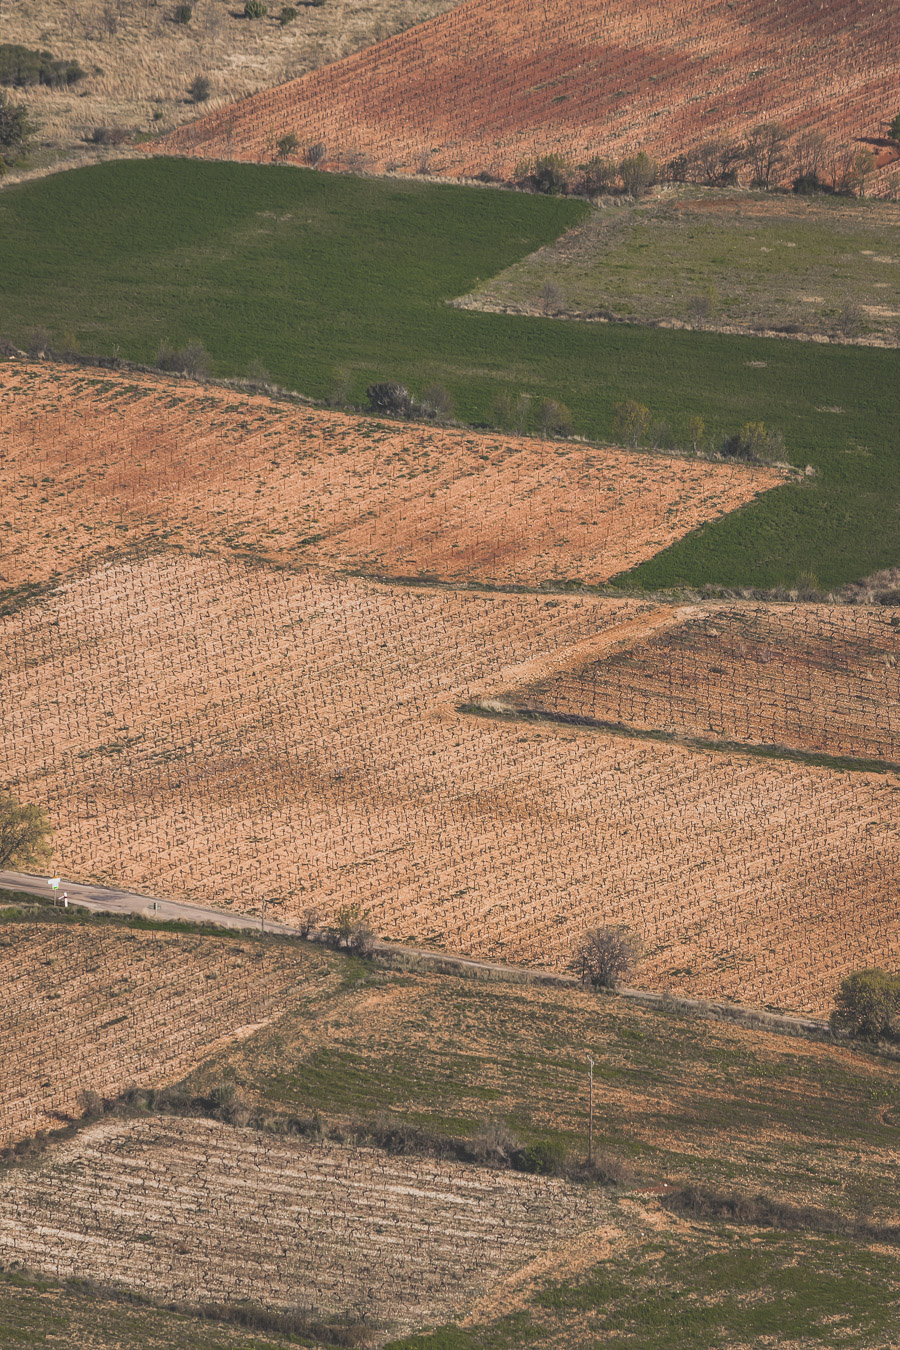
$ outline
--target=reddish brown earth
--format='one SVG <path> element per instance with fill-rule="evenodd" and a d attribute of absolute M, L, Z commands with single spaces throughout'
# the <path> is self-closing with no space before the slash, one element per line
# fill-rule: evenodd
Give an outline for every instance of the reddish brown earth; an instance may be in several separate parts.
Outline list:
<path fill-rule="evenodd" d="M 161 152 L 255 161 L 273 159 L 277 138 L 293 132 L 299 139 L 298 160 L 314 142 L 327 145 L 329 167 L 345 165 L 459 176 L 485 171 L 507 178 L 521 159 L 553 151 L 580 161 L 597 152 L 611 158 L 642 149 L 666 160 L 713 136 L 740 133 L 759 121 L 781 119 L 794 129 L 817 128 L 837 146 L 849 147 L 857 137 L 878 137 L 897 104 L 896 48 L 900 30 L 899 0 L 586 0 L 578 6 L 555 0 L 537 5 L 518 0 L 468 0 L 454 10 L 325 68 L 225 108 L 173 132 L 155 147 Z"/>
<path fill-rule="evenodd" d="M 106 372 L 40 363 L 0 364 L 0 589 L 68 573 L 80 564 L 150 538 L 189 548 L 213 546 L 385 575 L 436 574 L 442 578 L 527 583 L 570 578 L 601 582 L 651 556 L 705 521 L 725 514 L 786 479 L 783 470 L 703 462 L 622 450 L 388 422 L 274 402 L 268 398 L 133 372 Z"/>
<path fill-rule="evenodd" d="M 363 905 L 380 935 L 497 959 L 565 969 L 585 928 L 604 921 L 632 924 L 646 940 L 642 985 L 818 1013 L 828 1009 L 840 978 L 856 968 L 891 964 L 900 935 L 900 837 L 896 775 L 847 772 L 578 730 L 502 724 L 456 712 L 457 705 L 516 684 L 525 669 L 544 673 L 605 643 L 634 642 L 678 614 L 634 601 L 423 590 L 244 564 L 232 559 L 159 555 L 100 567 L 0 621 L 0 668 L 7 708 L 0 777 L 20 797 L 46 806 L 56 830 L 55 867 L 64 874 L 248 910 L 268 895 L 271 917 L 291 919 L 313 904 L 325 920 L 349 902 Z"/>

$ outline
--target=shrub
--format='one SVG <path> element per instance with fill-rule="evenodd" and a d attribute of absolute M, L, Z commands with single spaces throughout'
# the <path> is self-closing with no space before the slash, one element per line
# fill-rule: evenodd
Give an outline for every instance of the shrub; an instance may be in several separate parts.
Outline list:
<path fill-rule="evenodd" d="M 894 1020 L 900 1010 L 900 975 L 889 973 L 878 967 L 854 973 L 842 981 L 830 1019 L 832 1031 L 842 1031 L 872 1042 L 887 1036 L 896 1037 Z"/>
<path fill-rule="evenodd" d="M 837 317 L 837 328 L 841 335 L 848 338 L 858 336 L 863 329 L 865 316 L 862 307 L 856 303 L 851 301 L 844 304 Z"/>
<path fill-rule="evenodd" d="M 565 298 L 561 289 L 556 283 L 548 279 L 541 288 L 540 299 L 541 306 L 545 314 L 552 314 L 557 313 L 564 307 Z"/>
<path fill-rule="evenodd" d="M 486 1118 L 470 1141 L 472 1153 L 477 1162 L 496 1166 L 509 1165 L 521 1151 L 521 1142 L 509 1129 L 505 1123 L 495 1118 Z"/>
<path fill-rule="evenodd" d="M 566 405 L 554 399 L 545 399 L 540 404 L 537 411 L 537 421 L 542 437 L 563 437 L 572 435 L 573 427 L 571 413 Z"/>
<path fill-rule="evenodd" d="M 34 130 L 26 109 L 22 106 L 11 103 L 4 92 L 0 89 L 0 167 L 4 164 L 11 165 L 17 162 L 27 151 Z"/>
<path fill-rule="evenodd" d="M 689 418 L 688 429 L 688 437 L 689 443 L 694 454 L 699 454 L 703 443 L 706 429 L 704 421 L 702 417 L 696 415 Z"/>
<path fill-rule="evenodd" d="M 91 143 L 101 145 L 116 146 L 127 142 L 133 134 L 127 128 L 112 126 L 100 126 L 92 129 L 86 138 Z"/>
<path fill-rule="evenodd" d="M 368 403 L 372 411 L 407 417 L 411 415 L 413 408 L 413 401 L 409 391 L 405 386 L 397 382 L 378 382 L 367 387 L 366 394 Z"/>
<path fill-rule="evenodd" d="M 181 349 L 175 349 L 167 344 L 162 344 L 158 350 L 155 363 L 160 370 L 182 373 L 197 378 L 204 378 L 210 374 L 211 358 L 202 343 L 194 342 Z"/>
<path fill-rule="evenodd" d="M 583 980 L 595 987 L 611 989 L 616 987 L 622 978 L 630 974 L 641 954 L 641 944 L 638 935 L 624 925 L 604 925 L 586 932 L 578 948 L 577 960 Z"/>
<path fill-rule="evenodd" d="M 595 156 L 579 168 L 580 176 L 576 182 L 577 191 L 586 195 L 593 196 L 615 192 L 618 179 L 618 166 L 612 161 L 599 156 Z"/>
<path fill-rule="evenodd" d="M 507 392 L 497 396 L 492 405 L 492 421 L 506 431 L 523 434 L 530 419 L 532 396 L 526 393 L 521 393 L 515 398 Z"/>
<path fill-rule="evenodd" d="M 284 6 L 281 10 L 279 17 L 280 26 L 284 26 L 296 20 L 298 11 L 294 6 Z"/>
<path fill-rule="evenodd" d="M 276 156 L 279 160 L 283 161 L 290 157 L 299 148 L 299 140 L 295 133 L 288 133 L 278 139 L 276 143 Z"/>
<path fill-rule="evenodd" d="M 191 22 L 193 10 L 191 4 L 181 4 L 175 7 L 173 15 L 174 22 L 185 25 Z"/>
<path fill-rule="evenodd" d="M 327 148 L 324 142 L 320 141 L 311 145 L 307 148 L 306 155 L 307 163 L 312 167 L 316 167 L 325 160 L 327 153 Z"/>
<path fill-rule="evenodd" d="M 769 189 L 773 181 L 777 179 L 785 164 L 789 135 L 787 128 L 781 122 L 760 123 L 750 131 L 745 144 L 746 160 L 751 169 L 753 186 Z"/>
<path fill-rule="evenodd" d="M 516 1161 L 520 1170 L 541 1175 L 559 1175 L 564 1169 L 566 1161 L 566 1148 L 563 1142 L 557 1139 L 546 1139 L 532 1142 L 518 1154 Z"/>
<path fill-rule="evenodd" d="M 211 90 L 211 84 L 209 79 L 203 75 L 198 75 L 194 79 L 189 87 L 189 94 L 192 101 L 196 104 L 206 102 L 210 98 Z"/>
<path fill-rule="evenodd" d="M 258 19 L 266 16 L 268 12 L 267 5 L 260 0 L 246 0 L 243 12 L 245 17 L 249 19 Z"/>
<path fill-rule="evenodd" d="M 569 192 L 572 179 L 572 170 L 563 157 L 557 154 L 548 154 L 537 158 L 529 176 L 530 184 L 536 191 L 551 195 L 560 195 Z"/>
<path fill-rule="evenodd" d="M 423 417 L 438 422 L 447 422 L 452 419 L 455 411 L 453 398 L 447 389 L 439 384 L 434 384 L 424 390 L 419 407 L 419 411 Z"/>
<path fill-rule="evenodd" d="M 643 151 L 636 155 L 622 160 L 619 166 L 619 172 L 625 193 L 635 196 L 644 195 L 658 181 L 658 164 Z"/>
<path fill-rule="evenodd" d="M 784 439 L 781 432 L 768 430 L 763 422 L 752 422 L 743 425 L 739 432 L 725 439 L 721 445 L 721 453 L 728 458 L 767 463 L 771 463 L 783 459 L 784 453 Z"/>
<path fill-rule="evenodd" d="M 376 938 L 375 932 L 368 923 L 363 910 L 359 902 L 341 907 L 325 935 L 332 946 L 365 956 L 370 954 L 375 944 Z"/>
<path fill-rule="evenodd" d="M 39 326 L 33 329 L 30 335 L 28 345 L 28 355 L 34 359 L 41 358 L 51 353 L 52 349 L 52 337 L 49 331 Z"/>
<path fill-rule="evenodd" d="M 651 414 L 648 407 L 634 400 L 628 400 L 623 403 L 616 404 L 614 408 L 613 437 L 636 447 L 647 437 L 651 423 Z"/>
<path fill-rule="evenodd" d="M 297 925 L 302 938 L 307 939 L 317 926 L 319 921 L 319 912 L 314 906 L 308 906 L 302 911 Z"/>
<path fill-rule="evenodd" d="M 37 51 L 15 44 L 0 44 L 0 84 L 23 87 L 40 84 L 53 88 L 66 88 L 85 78 L 86 73 L 76 60 L 55 60 L 48 51 Z"/>

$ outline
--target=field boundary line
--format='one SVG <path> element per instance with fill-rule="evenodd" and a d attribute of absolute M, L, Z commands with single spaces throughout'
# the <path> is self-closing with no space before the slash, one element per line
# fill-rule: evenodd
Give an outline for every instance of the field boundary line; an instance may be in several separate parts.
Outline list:
<path fill-rule="evenodd" d="M 696 999 L 672 993 L 621 987 L 607 993 L 600 991 L 597 998 L 617 999 L 655 1009 L 725 1021 L 752 1029 L 822 1041 L 900 1061 L 900 1050 L 884 1045 L 873 1046 L 857 1042 L 844 1033 L 833 1033 L 827 1021 L 730 1003 Z M 489 982 L 563 988 L 586 988 L 579 976 L 493 962 L 377 940 L 371 954 L 385 967 L 419 973 L 449 974 Z M 97 912 L 115 912 L 167 922 L 203 923 L 227 928 L 261 932 L 261 919 L 246 915 L 61 879 L 60 888 L 68 891 L 70 903 Z M 46 877 L 0 870 L 0 889 L 15 890 L 46 895 Z M 310 934 L 305 940 L 299 929 L 275 922 L 265 924 L 265 934 L 323 943 L 322 935 Z"/>

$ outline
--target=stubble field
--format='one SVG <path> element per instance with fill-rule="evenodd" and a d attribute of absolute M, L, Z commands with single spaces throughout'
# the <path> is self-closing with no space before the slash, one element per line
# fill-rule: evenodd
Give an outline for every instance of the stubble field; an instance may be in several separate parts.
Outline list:
<path fill-rule="evenodd" d="M 783 469 L 708 462 L 422 425 L 411 426 L 274 402 L 269 398 L 147 375 L 18 362 L 0 365 L 0 590 L 65 574 L 86 561 L 150 539 L 191 548 L 210 546 L 384 575 L 412 575 L 531 584 L 573 578 L 597 583 L 638 564 L 707 520 L 716 519 L 787 479 Z"/>
<path fill-rule="evenodd" d="M 564 968 L 586 926 L 624 921 L 638 929 L 649 948 L 640 983 L 800 1010 L 824 1010 L 846 972 L 888 961 L 900 928 L 897 883 L 900 855 L 894 778 L 642 742 L 589 731 L 498 724 L 456 711 L 571 651 L 581 665 L 620 637 L 632 643 L 671 615 L 646 602 L 425 591 L 213 559 L 161 556 L 99 568 L 4 619 L 2 631 L 10 714 L 2 776 L 19 796 L 46 806 L 56 831 L 56 866 L 72 875 L 241 908 L 276 895 L 275 913 L 289 920 L 313 903 L 325 918 L 347 903 L 363 904 L 380 934 L 507 960 Z"/>
<path fill-rule="evenodd" d="M 575 9 L 558 1 L 536 7 L 513 0 L 468 0 L 448 13 L 325 69 L 217 112 L 172 133 L 162 144 L 163 152 L 249 160 L 270 159 L 278 138 L 294 132 L 301 147 L 324 142 L 332 167 L 362 156 L 374 167 L 455 176 L 488 172 L 507 178 L 521 159 L 556 151 L 580 161 L 598 153 L 615 158 L 641 149 L 666 160 L 709 138 L 742 131 L 757 121 L 781 119 L 794 128 L 816 127 L 844 150 L 856 137 L 881 134 L 880 112 L 895 97 L 894 38 L 900 11 L 895 3 L 795 0 L 785 5 L 776 0 L 709 0 L 589 2 Z"/>
<path fill-rule="evenodd" d="M 313 950 L 149 931 L 104 930 L 95 926 L 16 923 L 5 925 L 0 936 L 0 1033 L 5 1048 L 0 1063 L 0 1148 L 81 1115 L 86 1092 L 112 1097 L 129 1085 L 160 1087 L 179 1078 L 230 1040 L 249 1035 L 285 1011 L 324 991 L 337 980 L 324 956 Z"/>

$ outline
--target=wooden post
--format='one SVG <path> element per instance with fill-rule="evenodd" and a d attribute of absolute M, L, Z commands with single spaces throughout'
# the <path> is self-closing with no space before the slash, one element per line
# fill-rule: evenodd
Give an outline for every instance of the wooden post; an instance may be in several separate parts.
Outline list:
<path fill-rule="evenodd" d="M 589 1055 L 588 1059 L 589 1067 L 589 1132 L 588 1155 L 587 1161 L 589 1166 L 593 1163 L 593 1078 L 594 1060 Z"/>

